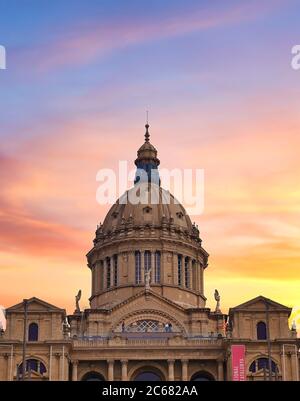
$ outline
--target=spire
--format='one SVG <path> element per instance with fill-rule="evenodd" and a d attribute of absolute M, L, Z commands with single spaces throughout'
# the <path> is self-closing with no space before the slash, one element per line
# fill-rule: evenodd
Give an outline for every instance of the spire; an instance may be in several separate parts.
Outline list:
<path fill-rule="evenodd" d="M 145 135 L 145 142 L 147 143 L 149 142 L 150 134 L 148 130 L 149 128 L 149 126 L 148 121 L 145 126 L 146 130 Z"/>
<path fill-rule="evenodd" d="M 145 129 L 146 127 L 145 138 L 145 142 L 148 143 L 149 141 L 150 135 L 148 130 L 149 128 L 149 124 L 148 120 L 149 116 L 149 112 L 147 109 L 146 114 L 146 122 Z"/>

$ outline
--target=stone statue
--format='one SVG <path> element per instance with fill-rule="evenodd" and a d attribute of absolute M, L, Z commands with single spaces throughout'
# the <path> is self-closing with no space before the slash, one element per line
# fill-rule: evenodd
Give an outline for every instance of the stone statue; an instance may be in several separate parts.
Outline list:
<path fill-rule="evenodd" d="M 293 331 L 297 331 L 297 326 L 295 320 L 293 320 L 291 330 Z"/>
<path fill-rule="evenodd" d="M 145 287 L 146 289 L 150 289 L 150 285 L 151 271 L 152 268 L 151 268 L 145 272 Z"/>
<path fill-rule="evenodd" d="M 65 337 L 66 338 L 70 337 L 70 329 L 71 327 L 68 321 L 68 319 L 66 316 L 65 319 L 64 319 L 62 327 L 63 327 L 63 333 Z"/>
<path fill-rule="evenodd" d="M 216 305 L 215 312 L 221 312 L 220 307 L 220 297 L 219 293 L 217 289 L 215 289 L 214 296 L 215 299 L 217 303 Z"/>
<path fill-rule="evenodd" d="M 76 308 L 75 313 L 80 313 L 80 307 L 79 302 L 81 298 L 81 290 L 79 290 L 77 295 L 75 296 Z"/>

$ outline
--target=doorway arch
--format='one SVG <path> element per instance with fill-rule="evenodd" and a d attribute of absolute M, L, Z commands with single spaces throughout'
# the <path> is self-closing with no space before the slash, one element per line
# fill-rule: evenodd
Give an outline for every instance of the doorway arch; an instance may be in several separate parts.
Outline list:
<path fill-rule="evenodd" d="M 204 371 L 199 371 L 201 372 L 197 372 L 192 376 L 191 381 L 215 381 L 215 379 L 211 373 Z"/>
<path fill-rule="evenodd" d="M 142 366 L 135 371 L 132 375 L 132 381 L 164 381 L 165 379 L 164 375 L 163 374 L 159 369 L 155 367 L 150 365 L 147 366 Z"/>
<path fill-rule="evenodd" d="M 94 371 L 90 371 L 92 372 L 88 372 L 82 377 L 81 381 L 105 381 L 104 377 L 99 373 Z"/>

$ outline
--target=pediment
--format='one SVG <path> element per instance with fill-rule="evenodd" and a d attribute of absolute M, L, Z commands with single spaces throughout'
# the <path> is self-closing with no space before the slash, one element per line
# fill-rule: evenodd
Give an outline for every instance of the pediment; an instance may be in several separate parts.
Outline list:
<path fill-rule="evenodd" d="M 268 306 L 268 309 L 274 311 L 274 310 L 279 311 L 291 312 L 291 308 L 288 307 L 277 302 L 267 298 L 263 296 L 259 296 L 239 305 L 230 309 L 230 311 L 234 312 L 235 311 L 265 311 Z"/>
<path fill-rule="evenodd" d="M 138 293 L 123 301 L 115 305 L 111 309 L 111 311 L 115 311 L 125 306 L 130 306 L 130 308 L 138 307 L 142 304 L 146 304 L 150 309 L 151 305 L 156 306 L 162 309 L 164 308 L 164 305 L 168 307 L 168 309 L 173 308 L 175 312 L 175 310 L 183 312 L 185 311 L 185 308 L 170 300 L 158 294 L 151 290 L 143 290 Z"/>
<path fill-rule="evenodd" d="M 50 312 L 63 313 L 66 311 L 38 298 L 34 297 L 33 297 L 29 299 L 28 300 L 28 312 Z M 16 313 L 21 312 L 19 313 L 24 313 L 24 302 L 21 302 L 6 309 L 6 313 L 10 313 L 14 312 Z"/>
<path fill-rule="evenodd" d="M 116 332 L 120 331 L 122 321 L 125 320 L 127 325 L 136 322 L 145 320 L 146 321 L 151 320 L 160 322 L 159 324 L 163 326 L 167 323 L 171 323 L 175 332 L 186 333 L 186 329 L 184 323 L 185 319 L 186 309 L 172 301 L 158 294 L 151 290 L 143 290 L 119 304 L 113 306 L 110 310 L 112 322 L 112 331 Z"/>

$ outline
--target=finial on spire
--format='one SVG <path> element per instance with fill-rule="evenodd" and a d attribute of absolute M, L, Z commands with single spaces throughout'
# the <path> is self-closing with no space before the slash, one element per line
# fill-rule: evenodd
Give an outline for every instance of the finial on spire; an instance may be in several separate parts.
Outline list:
<path fill-rule="evenodd" d="M 146 130 L 145 137 L 145 142 L 149 142 L 150 135 L 148 130 L 149 128 L 148 117 L 149 113 L 147 109 L 146 114 L 146 124 L 145 126 Z"/>

